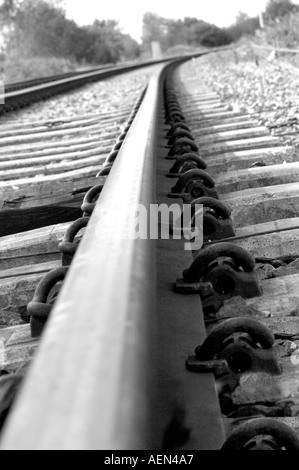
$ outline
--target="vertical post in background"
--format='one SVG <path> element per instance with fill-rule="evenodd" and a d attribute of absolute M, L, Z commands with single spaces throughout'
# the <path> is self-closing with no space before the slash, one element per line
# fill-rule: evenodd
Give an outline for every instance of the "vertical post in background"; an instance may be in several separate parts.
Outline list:
<path fill-rule="evenodd" d="M 157 60 L 162 59 L 162 57 L 161 44 L 157 41 L 152 41 L 151 44 L 152 54 L 152 58 Z"/>
<path fill-rule="evenodd" d="M 263 29 L 264 27 L 264 22 L 263 13 L 261 10 L 259 13 L 259 20 L 260 28 Z"/>

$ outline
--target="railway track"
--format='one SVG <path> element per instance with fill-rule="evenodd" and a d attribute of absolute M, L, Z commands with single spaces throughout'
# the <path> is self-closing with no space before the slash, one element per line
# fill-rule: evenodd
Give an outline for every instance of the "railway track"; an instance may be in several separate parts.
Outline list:
<path fill-rule="evenodd" d="M 0 115 L 32 105 L 33 103 L 48 99 L 54 96 L 75 90 L 89 83 L 92 83 L 129 72 L 173 60 L 177 58 L 176 56 L 172 57 L 154 60 L 133 61 L 129 61 L 122 64 L 101 66 L 79 71 L 68 72 L 63 74 L 43 77 L 20 82 L 4 84 L 4 91 L 1 87 L 0 94 Z M 186 60 L 189 58 L 200 56 L 209 52 L 204 49 L 190 54 L 186 54 L 182 57 Z M 229 47 L 225 46 L 221 49 L 226 49 Z"/>
<path fill-rule="evenodd" d="M 79 88 L 89 83 L 93 83 L 102 80 L 131 71 L 136 70 L 163 62 L 165 60 L 150 60 L 139 62 L 130 62 L 119 65 L 112 65 L 97 67 L 81 71 L 75 71 L 62 74 L 33 79 L 4 85 L 4 96 L 2 96 L 2 89 L 0 95 L 0 115 L 29 106 L 36 102 L 44 100 L 56 95 L 65 93 Z"/>
<path fill-rule="evenodd" d="M 291 146 L 273 136 L 248 115 L 227 110 L 218 97 L 193 72 L 191 61 L 180 65 L 171 62 L 157 66 L 145 91 L 119 113 L 119 125 L 99 135 L 100 116 L 90 116 L 71 123 L 66 120 L 57 132 L 67 133 L 70 153 L 74 152 L 73 133 L 88 131 L 92 142 L 97 141 L 94 154 L 85 156 L 87 164 L 74 157 L 76 168 L 68 171 L 69 178 L 62 185 L 79 184 L 80 201 L 69 201 L 74 185 L 60 196 L 54 182 L 66 172 L 65 154 L 57 154 L 57 144 L 44 160 L 53 166 L 53 175 L 45 176 L 37 164 L 42 157 L 38 145 L 36 158 L 24 156 L 23 139 L 32 145 L 49 135 L 41 124 L 34 133 L 23 127 L 9 128 L 5 143 L 18 142 L 9 158 L 6 149 L 0 162 L 2 201 L 2 236 L 0 244 L 3 328 L 0 333 L 2 362 L 0 384 L 0 421 L 5 423 L 0 436 L 1 449 L 161 449 L 165 451 L 183 450 L 299 449 L 298 398 L 298 364 L 299 332 L 298 311 L 299 242 L 299 160 Z M 165 236 L 162 218 L 157 229 L 155 219 L 137 219 L 144 208 L 147 215 L 157 206 L 180 211 L 170 219 L 170 237 Z M 33 188 L 19 175 L 27 169 L 42 200 L 36 206 L 20 196 Z M 196 223 L 203 240 L 186 239 L 183 213 L 191 210 L 191 227 Z M 52 191 L 55 202 L 48 204 L 47 188 Z M 104 156 L 97 165 L 88 166 L 99 154 Z M 17 159 L 15 150 L 20 145 L 22 156 Z M 17 175 L 16 184 L 9 179 L 12 174 Z M 84 237 L 75 238 L 83 228 Z M 10 183 L 11 193 L 5 191 Z"/>

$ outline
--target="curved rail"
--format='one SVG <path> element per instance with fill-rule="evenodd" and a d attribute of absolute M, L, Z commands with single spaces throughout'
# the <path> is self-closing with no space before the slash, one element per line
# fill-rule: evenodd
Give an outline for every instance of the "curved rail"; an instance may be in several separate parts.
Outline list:
<path fill-rule="evenodd" d="M 157 106 L 161 97 L 161 79 L 165 71 L 165 65 L 161 65 L 158 72 L 151 80 L 141 107 L 115 162 L 100 197 L 69 273 L 42 340 L 40 349 L 2 439 L 2 448 L 46 449 L 85 448 L 108 449 L 153 448 L 156 444 L 156 437 L 150 423 L 155 396 L 155 372 L 153 366 L 155 343 L 155 269 L 154 240 L 133 240 L 123 235 L 134 229 L 135 221 L 131 211 L 135 204 L 144 204 L 147 208 L 154 199 L 154 186 L 155 168 L 154 153 Z"/>
<path fill-rule="evenodd" d="M 113 67 L 104 70 L 100 69 L 97 69 L 82 73 L 75 73 L 71 76 L 62 75 L 62 77 L 50 78 L 47 82 L 35 84 L 31 86 L 26 86 L 13 91 L 6 91 L 4 95 L 0 95 L 0 102 L 5 103 L 0 106 L 0 112 L 12 110 L 21 105 L 28 104 L 59 93 L 65 92 L 92 82 L 105 79 L 116 75 L 151 65 L 154 65 L 163 61 L 147 61 L 138 64 Z"/>
<path fill-rule="evenodd" d="M 140 62 L 128 63 L 124 65 L 111 66 L 105 68 L 99 67 L 83 72 L 75 72 L 54 76 L 46 77 L 39 79 L 26 82 L 21 82 L 17 84 L 9 84 L 5 86 L 5 93 L 0 95 L 0 103 L 0 112 L 12 110 L 21 105 L 25 105 L 59 93 L 65 92 L 92 82 L 105 79 L 116 75 L 153 65 L 170 62 L 174 58 L 166 58 L 159 60 L 148 60 Z M 182 57 L 177 57 L 176 60 L 185 60 L 190 57 L 195 57 L 205 53 L 208 51 L 202 51 Z"/>
<path fill-rule="evenodd" d="M 89 70 L 69 72 L 63 74 L 46 77 L 15 83 L 5 85 L 5 90 L 4 95 L 0 93 L 0 103 L 0 112 L 13 110 L 21 105 L 23 106 L 29 104 L 34 101 L 38 101 L 46 97 L 73 89 L 94 81 L 105 79 L 119 74 L 145 67 L 162 63 L 167 63 L 176 60 L 185 60 L 203 55 L 211 51 L 216 51 L 220 49 L 224 50 L 232 46 L 223 46 L 210 49 L 203 49 L 181 56 L 172 56 L 157 60 L 148 60 L 127 62 L 121 65 L 112 65 L 97 67 Z"/>
<path fill-rule="evenodd" d="M 6 84 L 5 87 L 6 92 L 10 92 L 34 86 L 45 83 L 50 83 L 48 82 L 59 80 L 63 78 L 74 77 L 81 74 L 92 71 L 98 70 L 102 70 L 110 68 L 115 67 L 115 65 L 108 64 L 110 65 L 105 65 L 86 69 L 78 71 L 73 71 L 47 76 L 30 79 L 29 80 L 12 82 Z"/>

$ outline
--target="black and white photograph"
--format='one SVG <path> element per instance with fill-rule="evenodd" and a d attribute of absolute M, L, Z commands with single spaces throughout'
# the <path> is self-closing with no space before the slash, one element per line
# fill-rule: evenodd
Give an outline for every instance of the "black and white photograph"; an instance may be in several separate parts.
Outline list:
<path fill-rule="evenodd" d="M 299 450 L 299 0 L 186 0 L 180 3 L 163 0 L 0 0 L 0 450 L 100 450 L 99 465 L 135 468 L 151 465 L 203 466 L 201 451 Z"/>

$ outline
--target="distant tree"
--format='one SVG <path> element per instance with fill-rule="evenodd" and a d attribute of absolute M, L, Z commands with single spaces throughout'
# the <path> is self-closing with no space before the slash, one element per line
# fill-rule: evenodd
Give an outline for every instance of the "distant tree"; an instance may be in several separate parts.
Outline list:
<path fill-rule="evenodd" d="M 123 59 L 132 60 L 139 57 L 140 55 L 141 49 L 140 51 L 140 46 L 137 41 L 133 39 L 130 35 L 126 34 L 125 33 L 122 37 L 121 48 L 121 57 L 119 58 Z"/>
<path fill-rule="evenodd" d="M 3 53 L 7 46 L 9 39 L 13 26 L 15 17 L 17 13 L 18 8 L 20 5 L 20 0 L 0 0 L 0 51 Z"/>
<path fill-rule="evenodd" d="M 299 7 L 298 5 L 294 5 L 290 0 L 269 0 L 266 7 L 265 14 L 267 19 L 273 20 L 281 18 L 286 15 L 292 12 L 299 11 Z"/>
<path fill-rule="evenodd" d="M 99 63 L 115 62 L 127 58 L 131 59 L 139 55 L 139 45 L 128 35 L 121 34 L 116 21 L 109 20 L 105 21 L 96 20 L 93 25 L 86 27 L 80 27 L 73 21 L 66 19 L 62 0 L 9 0 L 4 0 L 2 7 L 11 23 L 6 49 L 8 53 L 15 53 L 25 57 L 54 57 L 73 58 L 79 61 L 83 61 Z"/>
<path fill-rule="evenodd" d="M 167 37 L 167 47 L 169 48 L 174 47 L 178 45 L 185 45 L 186 43 L 186 29 L 184 23 L 181 19 L 177 20 L 170 19 L 166 19 L 165 21 L 165 25 L 167 30 L 166 39 Z"/>
<path fill-rule="evenodd" d="M 213 25 L 210 26 L 212 27 L 206 29 L 202 36 L 200 38 L 200 43 L 202 46 L 211 47 L 221 46 L 230 44 L 232 42 L 232 38 L 228 32 Z"/>
<path fill-rule="evenodd" d="M 224 30 L 212 24 L 210 24 L 200 20 L 195 21 L 197 22 L 188 23 L 190 24 L 187 34 L 188 34 L 189 42 L 192 45 L 196 46 L 200 45 L 210 47 L 225 45 L 231 43 L 231 38 L 228 33 Z"/>
<path fill-rule="evenodd" d="M 227 32 L 233 40 L 238 40 L 242 36 L 246 35 L 250 36 L 254 35 L 256 30 L 260 28 L 259 17 L 254 17 L 252 18 L 247 14 L 241 11 L 237 15 L 235 24 L 234 24 L 226 29 Z"/>
<path fill-rule="evenodd" d="M 1 22 L 5 22 L 12 21 L 16 14 L 19 7 L 21 3 L 21 0 L 0 0 L 0 20 Z"/>
<path fill-rule="evenodd" d="M 97 63 L 112 63 L 127 59 L 131 60 L 139 56 L 140 52 L 140 46 L 130 35 L 122 33 L 118 27 L 118 23 L 113 20 L 96 20 L 92 25 L 85 28 L 88 34 L 89 38 L 87 42 L 88 46 L 85 48 L 87 57 L 89 61 L 93 61 Z"/>
<path fill-rule="evenodd" d="M 299 48 L 299 12 L 295 13 L 292 13 L 285 15 L 278 20 L 270 22 L 265 29 L 265 38 L 268 43 L 277 47 L 287 48 L 291 48 L 295 49 Z"/>
<path fill-rule="evenodd" d="M 143 18 L 143 34 L 142 38 L 144 47 L 149 48 L 151 41 L 159 41 L 161 44 L 163 49 L 170 49 L 178 45 L 187 46 L 197 46 L 201 45 L 210 46 L 217 46 L 230 43 L 232 39 L 226 31 L 214 25 L 205 22 L 196 18 L 186 17 L 182 20 L 165 19 L 153 13 L 147 12 Z"/>
<path fill-rule="evenodd" d="M 95 20 L 92 26 L 87 28 L 88 33 L 93 37 L 92 46 L 93 51 L 92 53 L 94 62 L 109 63 L 117 62 L 123 58 L 124 52 L 123 40 L 125 35 L 122 34 L 118 28 L 118 23 L 113 20 Z M 125 40 L 127 49 L 129 48 L 128 39 L 126 36 Z M 130 52 L 130 59 L 131 57 L 131 51 Z"/>
<path fill-rule="evenodd" d="M 247 13 L 240 11 L 239 11 L 237 16 L 236 19 L 236 24 L 241 24 L 245 22 L 249 19 L 250 19 L 249 15 Z"/>
<path fill-rule="evenodd" d="M 64 11 L 65 9 L 66 4 L 66 0 L 44 0 L 52 6 L 57 9 L 60 9 Z"/>
<path fill-rule="evenodd" d="M 63 57 L 69 54 L 72 46 L 68 38 L 74 35 L 74 30 L 77 28 L 74 22 L 66 19 L 63 12 L 55 8 L 45 1 L 35 0 L 24 0 L 18 8 L 14 18 L 14 31 L 9 46 L 19 50 L 26 56 L 50 56 Z"/>
<path fill-rule="evenodd" d="M 188 29 L 188 33 L 189 41 L 192 45 L 197 45 L 201 44 L 201 39 L 207 32 L 210 28 L 209 24 L 203 21 L 199 20 L 195 22 L 190 23 L 190 25 Z"/>

